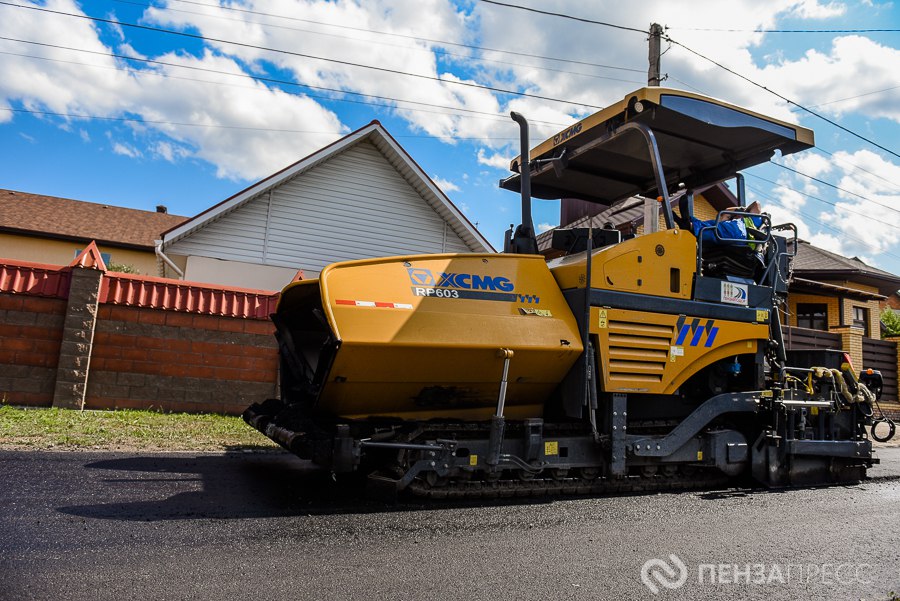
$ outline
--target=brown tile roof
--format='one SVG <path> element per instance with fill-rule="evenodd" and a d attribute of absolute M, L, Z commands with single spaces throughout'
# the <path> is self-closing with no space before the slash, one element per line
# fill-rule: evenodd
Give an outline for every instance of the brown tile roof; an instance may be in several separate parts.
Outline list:
<path fill-rule="evenodd" d="M 857 258 L 848 258 L 812 245 L 800 239 L 797 250 L 797 254 L 793 261 L 793 272 L 795 276 L 821 281 L 842 280 L 859 282 L 877 287 L 882 295 L 887 296 L 896 292 L 900 284 L 900 276 L 868 265 Z"/>
<path fill-rule="evenodd" d="M 858 258 L 848 258 L 812 245 L 805 241 L 799 240 L 798 251 L 793 263 L 795 272 L 810 271 L 824 272 L 831 271 L 842 273 L 856 273 L 900 281 L 900 276 L 868 265 Z"/>
<path fill-rule="evenodd" d="M 138 247 L 151 249 L 162 232 L 188 220 L 184 216 L 140 210 L 9 190 L 0 190 L 0 231 L 39 236 L 86 241 L 95 240 L 99 243 L 115 246 Z"/>

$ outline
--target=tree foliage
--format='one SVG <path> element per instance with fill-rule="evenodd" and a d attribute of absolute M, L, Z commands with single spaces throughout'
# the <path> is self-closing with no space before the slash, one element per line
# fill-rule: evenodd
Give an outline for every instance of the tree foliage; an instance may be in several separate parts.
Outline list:
<path fill-rule="evenodd" d="M 885 330 L 885 334 L 889 336 L 900 336 L 900 312 L 891 309 L 886 307 L 882 312 L 880 318 Z"/>
<path fill-rule="evenodd" d="M 138 274 L 140 273 L 138 269 L 132 265 L 128 264 L 116 263 L 110 263 L 107 267 L 107 271 L 115 272 L 131 274 Z"/>

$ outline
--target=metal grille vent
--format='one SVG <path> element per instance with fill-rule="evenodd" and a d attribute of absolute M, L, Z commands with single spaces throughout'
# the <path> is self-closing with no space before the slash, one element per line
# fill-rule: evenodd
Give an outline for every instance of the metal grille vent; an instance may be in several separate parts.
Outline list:
<path fill-rule="evenodd" d="M 614 382 L 661 382 L 668 360 L 668 355 L 674 332 L 673 326 L 611 320 L 608 325 L 609 347 L 608 363 L 609 367 L 609 381 Z"/>

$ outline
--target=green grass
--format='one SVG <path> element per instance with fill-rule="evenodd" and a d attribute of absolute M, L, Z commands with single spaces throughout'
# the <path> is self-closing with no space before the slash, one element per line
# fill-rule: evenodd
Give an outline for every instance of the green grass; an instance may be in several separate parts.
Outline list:
<path fill-rule="evenodd" d="M 0 405 L 0 448 L 10 448 L 44 450 L 133 450 L 184 451 L 274 448 L 274 444 L 237 417 L 208 414 L 167 413 L 135 410 L 85 411 L 45 408 L 24 408 Z"/>

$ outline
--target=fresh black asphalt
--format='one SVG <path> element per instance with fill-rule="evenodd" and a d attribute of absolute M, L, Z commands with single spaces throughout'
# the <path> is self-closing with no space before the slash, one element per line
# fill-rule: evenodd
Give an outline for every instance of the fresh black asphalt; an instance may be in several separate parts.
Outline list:
<path fill-rule="evenodd" d="M 358 499 L 359 490 L 285 453 L 149 453 L 0 451 L 0 599 L 78 600 L 179 599 L 466 599 L 721 599 L 886 599 L 900 590 L 900 448 L 881 450 L 883 464 L 871 472 L 874 478 L 860 485 L 781 491 L 738 489 L 683 493 L 458 504 L 407 502 L 392 506 Z M 641 566 L 655 558 L 673 565 L 672 553 L 685 565 L 686 580 L 673 590 L 657 585 L 657 595 L 641 580 Z"/>

